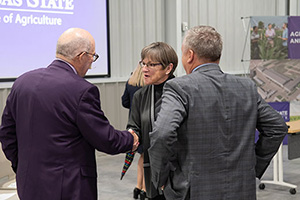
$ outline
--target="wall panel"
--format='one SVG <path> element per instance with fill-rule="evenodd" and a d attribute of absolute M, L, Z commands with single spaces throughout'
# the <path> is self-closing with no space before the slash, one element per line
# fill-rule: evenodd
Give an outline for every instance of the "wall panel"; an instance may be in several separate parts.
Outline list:
<path fill-rule="evenodd" d="M 2 117 L 2 113 L 4 109 L 6 102 L 7 97 L 11 89 L 9 88 L 1 88 L 0 91 L 0 112 Z"/>
<path fill-rule="evenodd" d="M 5 182 L 9 179 L 14 176 L 14 172 L 12 171 L 10 162 L 7 160 L 2 150 L 2 147 L 0 142 L 0 185 Z M 5 104 L 6 100 L 8 95 L 10 91 L 10 89 L 6 88 L 2 89 L 1 87 L 0 92 L 0 111 L 1 115 L 0 115 L 1 117 L 5 106 Z M 1 121 L 3 120 L 0 120 L 1 124 L 2 123 Z"/>
<path fill-rule="evenodd" d="M 128 78 L 130 74 L 137 65 L 137 63 L 140 59 L 140 52 L 143 47 L 155 41 L 164 41 L 165 32 L 164 29 L 165 24 L 164 5 L 164 1 L 158 0 L 110 0 L 109 2 L 111 41 L 110 40 L 111 48 L 110 50 L 111 54 L 111 72 L 112 78 Z"/>
<path fill-rule="evenodd" d="M 124 91 L 125 86 L 125 82 L 112 82 L 110 83 L 104 83 L 94 84 L 98 87 L 100 91 L 101 108 L 104 112 L 104 113 L 114 127 L 118 129 L 125 129 L 126 127 L 127 122 L 128 118 L 128 109 L 123 108 L 121 104 L 121 97 Z"/>
<path fill-rule="evenodd" d="M 300 0 L 290 0 L 290 15 L 293 16 L 299 16 L 300 14 L 300 8 L 299 10 L 300 6 Z"/>
<path fill-rule="evenodd" d="M 247 70 L 249 63 L 241 63 L 242 54 L 246 36 L 241 19 L 241 17 L 272 15 L 276 15 L 278 12 L 277 1 L 271 0 L 267 0 L 263 1 L 257 0 L 250 1 L 246 0 L 225 0 L 227 1 L 219 0 L 191 0 L 187 1 L 182 1 L 182 4 L 188 4 L 188 10 L 185 9 L 183 13 L 183 20 L 188 20 L 189 28 L 198 25 L 210 25 L 215 27 L 219 31 L 223 38 L 224 43 L 223 54 L 221 60 L 221 67 L 225 72 L 237 74 L 243 73 Z M 247 56 L 249 57 L 249 52 Z"/>
<path fill-rule="evenodd" d="M 132 0 L 128 1 L 121 1 L 119 7 L 119 21 L 118 26 L 119 24 L 119 30 L 118 35 L 120 39 L 120 41 L 118 45 L 117 43 L 120 55 L 119 59 L 122 61 L 118 67 L 119 69 L 117 75 L 118 76 L 124 76 L 128 75 L 127 71 L 126 70 L 126 66 L 123 66 L 124 61 L 128 59 L 130 65 L 132 62 L 127 52 L 133 52 L 133 28 L 132 30 L 133 24 L 133 9 L 132 4 L 133 6 Z M 114 51 L 111 52 L 114 59 L 118 57 L 114 57 L 113 53 Z M 114 46 L 111 47 L 114 48 Z"/>

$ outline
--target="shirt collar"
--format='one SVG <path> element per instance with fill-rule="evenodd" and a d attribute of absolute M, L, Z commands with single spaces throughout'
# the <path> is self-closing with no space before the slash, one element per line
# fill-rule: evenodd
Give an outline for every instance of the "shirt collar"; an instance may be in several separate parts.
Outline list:
<path fill-rule="evenodd" d="M 201 65 L 200 65 L 193 69 L 192 72 L 193 73 L 194 72 L 201 67 L 203 67 L 209 65 L 213 65 L 218 66 L 218 64 L 214 63 L 206 63 Z"/>
<path fill-rule="evenodd" d="M 76 75 L 77 73 L 77 72 L 73 66 L 69 63 L 66 61 L 59 58 L 57 58 L 55 59 L 61 61 L 65 63 L 73 70 Z"/>

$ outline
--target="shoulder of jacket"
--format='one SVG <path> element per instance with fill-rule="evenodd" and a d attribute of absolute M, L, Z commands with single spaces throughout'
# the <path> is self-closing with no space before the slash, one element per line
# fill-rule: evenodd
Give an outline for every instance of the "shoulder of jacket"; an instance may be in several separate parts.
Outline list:
<path fill-rule="evenodd" d="M 185 83 L 186 82 L 190 82 L 192 78 L 192 74 L 188 75 L 186 75 L 179 77 L 174 78 L 167 81 L 167 83 L 172 85 L 173 84 L 180 84 L 180 85 Z"/>
<path fill-rule="evenodd" d="M 244 77 L 232 75 L 229 75 L 232 77 L 237 80 L 241 82 L 252 84 L 255 84 L 253 80 L 252 79 L 248 77 Z"/>
<path fill-rule="evenodd" d="M 143 87 L 136 91 L 135 94 L 142 95 L 146 94 L 150 89 L 151 91 L 151 87 L 153 86 L 149 85 L 147 85 Z"/>

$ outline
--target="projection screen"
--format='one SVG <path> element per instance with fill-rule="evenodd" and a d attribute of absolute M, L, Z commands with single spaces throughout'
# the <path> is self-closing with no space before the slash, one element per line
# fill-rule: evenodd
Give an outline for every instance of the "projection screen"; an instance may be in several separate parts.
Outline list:
<path fill-rule="evenodd" d="M 96 51 L 101 57 L 93 64 L 93 68 L 88 71 L 87 77 L 110 77 L 109 54 L 109 36 L 108 13 L 108 0 L 14 0 L 0 0 L 0 68 L 0 81 L 9 81 L 13 80 L 23 73 L 37 68 L 46 67 L 55 59 L 56 42 L 60 35 L 69 28 L 74 27 L 82 28 L 87 30 L 94 36 L 96 43 Z"/>

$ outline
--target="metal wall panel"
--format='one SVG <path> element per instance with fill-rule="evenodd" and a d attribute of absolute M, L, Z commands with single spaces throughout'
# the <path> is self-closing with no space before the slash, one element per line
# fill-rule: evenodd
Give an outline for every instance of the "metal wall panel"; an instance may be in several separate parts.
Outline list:
<path fill-rule="evenodd" d="M 290 16 L 299 16 L 300 14 L 300 8 L 299 10 L 300 6 L 300 0 L 290 0 Z"/>
<path fill-rule="evenodd" d="M 15 175 L 11 168 L 11 164 L 6 158 L 2 150 L 2 147 L 0 142 L 0 182 L 2 181 L 6 181 L 11 178 Z M 1 118 L 4 109 L 6 100 L 8 95 L 10 91 L 10 89 L 4 88 L 5 89 L 0 89 L 0 116 Z M 2 124 L 1 120 L 0 121 Z"/>
<path fill-rule="evenodd" d="M 8 88 L 1 88 L 0 91 L 0 115 L 1 113 L 0 117 L 1 117 L 5 106 L 7 97 L 10 91 L 10 89 Z M 0 121 L 1 123 L 1 119 Z"/>
<path fill-rule="evenodd" d="M 164 6 L 164 1 L 158 0 L 109 0 L 110 24 L 110 34 L 111 72 L 112 78 L 118 77 L 116 78 L 124 77 L 128 78 L 130 74 L 137 65 L 137 64 L 140 59 L 140 52 L 143 47 L 155 41 L 164 41 L 165 32 L 163 27 L 165 23 Z"/>
<path fill-rule="evenodd" d="M 103 83 L 95 84 L 99 89 L 100 93 L 101 107 L 105 115 L 113 126 L 118 129 L 125 130 L 127 124 L 128 118 L 128 109 L 125 109 L 121 104 L 121 97 L 124 91 L 125 86 L 125 82 L 112 82 L 110 83 Z"/>
<path fill-rule="evenodd" d="M 221 60 L 221 67 L 226 72 L 235 74 L 239 74 L 247 72 L 249 63 L 242 63 L 242 54 L 245 42 L 246 36 L 241 18 L 243 17 L 277 15 L 278 10 L 277 5 L 277 1 L 271 0 L 266 0 L 262 1 L 258 0 L 251 0 L 253 1 L 243 0 L 191 0 L 187 1 L 181 1 L 188 6 L 183 6 L 182 20 L 188 22 L 190 28 L 197 25 L 209 25 L 215 27 L 222 36 L 224 44 L 223 49 L 223 54 Z M 246 57 L 250 58 L 249 51 L 249 45 L 246 52 Z"/>

